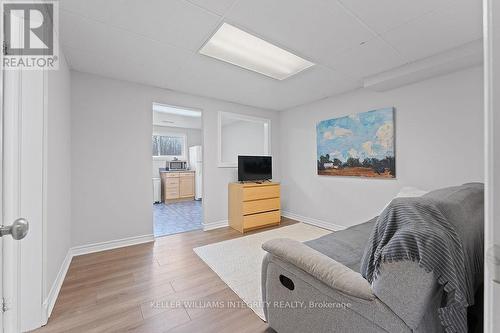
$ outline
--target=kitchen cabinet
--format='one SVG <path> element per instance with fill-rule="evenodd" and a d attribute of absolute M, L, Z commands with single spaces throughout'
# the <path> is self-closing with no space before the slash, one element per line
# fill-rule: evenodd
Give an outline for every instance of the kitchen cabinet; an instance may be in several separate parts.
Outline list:
<path fill-rule="evenodd" d="M 160 173 L 162 188 L 162 200 L 166 203 L 173 200 L 188 199 L 194 199 L 194 191 L 195 181 L 194 172 L 184 171 L 161 171 Z"/>

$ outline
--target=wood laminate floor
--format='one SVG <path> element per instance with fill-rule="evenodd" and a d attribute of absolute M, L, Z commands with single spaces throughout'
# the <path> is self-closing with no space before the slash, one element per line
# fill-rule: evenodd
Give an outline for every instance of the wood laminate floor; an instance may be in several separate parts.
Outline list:
<path fill-rule="evenodd" d="M 247 307 L 227 307 L 242 301 L 194 252 L 193 248 L 204 245 L 244 236 L 231 228 L 222 228 L 211 231 L 194 231 L 158 238 L 155 242 L 74 257 L 72 261 L 48 324 L 34 332 L 170 332 L 174 333 L 187 332 L 272 332 L 262 320 Z M 281 226 L 289 225 L 297 222 L 284 217 Z"/>

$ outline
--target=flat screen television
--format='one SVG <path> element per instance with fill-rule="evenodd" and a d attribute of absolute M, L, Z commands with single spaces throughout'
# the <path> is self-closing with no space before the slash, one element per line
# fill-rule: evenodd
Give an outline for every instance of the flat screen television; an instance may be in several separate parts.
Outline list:
<path fill-rule="evenodd" d="M 268 180 L 272 179 L 272 156 L 238 156 L 238 181 L 261 181 Z"/>

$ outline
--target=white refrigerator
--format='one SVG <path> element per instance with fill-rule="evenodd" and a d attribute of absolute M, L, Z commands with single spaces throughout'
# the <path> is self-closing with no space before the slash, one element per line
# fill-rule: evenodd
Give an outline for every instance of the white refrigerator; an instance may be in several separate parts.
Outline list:
<path fill-rule="evenodd" d="M 189 165 L 190 169 L 195 171 L 195 200 L 202 200 L 202 146 L 193 146 L 189 148 Z"/>

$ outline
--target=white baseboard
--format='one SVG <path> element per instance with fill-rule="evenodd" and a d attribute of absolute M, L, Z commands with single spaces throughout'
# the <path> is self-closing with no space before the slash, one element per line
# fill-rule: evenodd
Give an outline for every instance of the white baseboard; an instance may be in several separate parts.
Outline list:
<path fill-rule="evenodd" d="M 220 220 L 222 221 L 211 222 L 203 225 L 203 230 L 206 231 L 220 228 L 229 226 L 228 221 L 229 220 Z"/>
<path fill-rule="evenodd" d="M 345 226 L 337 225 L 333 223 L 320 220 L 308 217 L 303 216 L 287 211 L 282 211 L 282 216 L 301 222 L 308 224 L 309 224 L 320 227 L 325 229 L 334 231 L 338 231 L 346 229 L 346 227 Z"/>
<path fill-rule="evenodd" d="M 346 227 L 344 226 L 333 224 L 333 223 L 320 220 L 303 216 L 287 211 L 282 211 L 281 214 L 282 216 L 301 222 L 309 224 L 323 228 L 328 230 L 337 231 L 346 229 Z M 203 230 L 205 231 L 212 230 L 220 228 L 229 226 L 228 220 L 223 220 L 214 222 L 204 224 Z"/>
<path fill-rule="evenodd" d="M 43 303 L 43 311 L 42 315 L 43 325 L 47 323 L 48 319 L 50 316 L 56 302 L 59 293 L 63 283 L 73 257 L 72 253 L 72 249 L 70 248 L 67 253 L 54 282 L 53 283 L 49 293 Z"/>
<path fill-rule="evenodd" d="M 74 256 L 78 256 L 86 254 L 108 250 L 123 247 L 145 243 L 154 241 L 154 236 L 151 234 L 147 235 L 137 236 L 120 239 L 91 244 L 78 246 L 71 248 L 72 254 Z"/>

